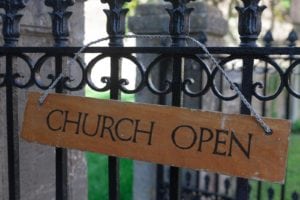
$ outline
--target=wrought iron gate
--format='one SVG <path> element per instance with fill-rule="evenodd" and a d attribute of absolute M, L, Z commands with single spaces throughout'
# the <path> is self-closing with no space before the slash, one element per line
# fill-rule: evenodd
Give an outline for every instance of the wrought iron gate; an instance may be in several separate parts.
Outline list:
<path fill-rule="evenodd" d="M 208 60 L 203 50 L 196 47 L 187 47 L 186 35 L 188 35 L 189 19 L 192 9 L 188 7 L 189 0 L 165 0 L 172 4 L 172 8 L 167 10 L 170 16 L 170 36 L 173 43 L 168 47 L 123 47 L 123 40 L 125 32 L 125 18 L 127 11 L 122 5 L 130 0 L 102 0 L 102 3 L 109 3 L 109 9 L 105 11 L 108 19 L 107 30 L 110 40 L 109 47 L 92 47 L 85 49 L 84 53 L 94 53 L 95 57 L 91 62 L 85 65 L 82 59 L 77 59 L 77 67 L 81 74 L 80 80 L 76 80 L 77 84 L 71 86 L 72 78 L 67 76 L 56 87 L 55 92 L 73 91 L 82 90 L 86 85 L 99 92 L 110 91 L 110 99 L 120 99 L 120 93 L 135 94 L 143 90 L 148 90 L 160 97 L 159 104 L 166 104 L 167 95 L 170 95 L 172 106 L 181 107 L 183 103 L 183 97 L 187 96 L 199 99 L 201 109 L 201 101 L 210 90 L 220 102 L 219 107 L 221 112 L 223 101 L 232 101 L 238 99 L 236 93 L 229 96 L 222 93 L 223 84 L 219 77 L 218 69 L 208 66 Z M 5 43 L 0 49 L 0 56 L 5 58 L 5 73 L 0 75 L 1 81 L 0 86 L 6 89 L 6 106 L 7 126 L 9 199 L 14 200 L 20 199 L 19 152 L 18 146 L 19 142 L 18 134 L 15 128 L 14 104 L 15 98 L 13 94 L 15 89 L 25 89 L 36 86 L 43 90 L 47 89 L 60 73 L 64 71 L 64 63 L 66 58 L 72 57 L 81 47 L 67 47 L 69 33 L 68 26 L 68 19 L 72 13 L 66 10 L 76 2 L 72 0 L 46 0 L 45 5 L 53 8 L 52 17 L 53 36 L 55 41 L 54 47 L 17 47 L 18 38 L 20 37 L 19 24 L 21 17 L 17 12 L 26 6 L 24 0 L 0 0 L 0 7 L 6 11 L 2 14 L 3 24 L 3 35 Z M 239 63 L 241 71 L 241 81 L 238 85 L 250 103 L 255 98 L 262 107 L 262 115 L 266 114 L 266 102 L 272 101 L 278 98 L 280 94 L 285 93 L 289 103 L 291 97 L 300 99 L 300 95 L 293 86 L 293 78 L 297 72 L 297 68 L 300 63 L 299 57 L 300 49 L 292 45 L 288 47 L 257 47 L 256 42 L 261 30 L 261 15 L 265 7 L 258 5 L 260 0 L 243 0 L 244 6 L 237 8 L 239 15 L 239 22 L 238 26 L 241 42 L 239 47 L 208 47 L 209 52 L 215 56 L 224 68 L 230 68 L 233 62 Z M 248 198 L 249 192 L 248 180 L 241 178 L 237 178 L 235 197 L 226 196 L 226 189 L 230 183 L 225 182 L 225 194 L 219 192 L 219 183 L 215 182 L 216 188 L 214 192 L 197 188 L 191 191 L 188 187 L 182 188 L 181 182 L 180 169 L 175 167 L 170 167 L 169 185 L 158 179 L 157 199 L 179 199 L 183 198 L 202 199 L 235 199 L 244 200 Z M 68 199 L 67 180 L 68 171 L 67 166 L 67 149 L 56 148 L 56 199 Z M 119 159 L 114 157 L 109 157 L 109 199 L 114 200 L 119 199 Z M 120 77 L 121 60 L 125 58 L 133 62 L 136 66 L 141 78 L 133 90 L 127 88 L 128 81 Z M 279 76 L 279 85 L 272 94 L 267 94 L 265 85 L 255 80 L 255 70 L 273 70 Z M 101 88 L 95 85 L 91 79 L 91 71 L 96 64 L 104 58 L 110 58 L 111 72 L 110 77 L 102 77 L 102 82 L 106 85 Z M 185 60 L 190 60 L 198 65 L 200 69 L 197 75 L 201 82 L 197 91 L 192 91 L 193 80 L 185 75 Z M 55 74 L 48 74 L 46 82 L 40 79 L 44 64 L 49 58 L 54 58 Z M 144 66 L 134 54 L 150 54 L 157 55 L 153 62 L 148 66 Z M 171 69 L 171 77 L 163 76 L 165 66 L 160 63 L 167 59 Z M 152 81 L 152 76 L 161 76 L 160 85 L 156 86 Z M 17 58 L 23 60 L 26 64 L 12 68 Z M 250 114 L 249 110 L 241 103 L 239 113 Z M 41 54 L 40 58 L 36 61 L 29 58 L 31 53 Z M 19 67 L 26 68 L 28 73 L 24 75 L 15 71 Z M 151 70 L 159 66 L 160 74 L 153 75 Z M 280 199 L 290 199 L 284 195 L 284 185 Z M 158 176 L 162 176 L 162 167 L 158 166 Z M 285 64 L 279 63 L 278 60 L 288 60 Z M 289 118 L 289 109 L 284 115 Z M 292 198 L 298 199 L 296 192 Z M 265 82 L 267 77 L 262 77 Z M 260 199 L 259 193 L 256 199 Z M 190 197 L 184 196 L 189 193 Z"/>

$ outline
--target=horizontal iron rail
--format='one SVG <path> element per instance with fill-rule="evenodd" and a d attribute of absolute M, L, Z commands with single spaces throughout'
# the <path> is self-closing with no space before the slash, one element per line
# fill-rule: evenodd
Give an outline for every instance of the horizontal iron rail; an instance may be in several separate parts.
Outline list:
<path fill-rule="evenodd" d="M 174 47 L 89 47 L 82 52 L 85 53 L 94 53 L 117 54 L 140 53 L 155 54 L 153 53 L 170 54 L 205 54 L 205 52 L 197 47 L 182 47 L 178 48 Z M 207 47 L 208 51 L 213 54 L 224 54 L 245 56 L 248 55 L 262 56 L 265 55 L 300 55 L 300 47 Z M 79 51 L 81 47 L 0 47 L 0 54 L 10 54 L 33 53 L 44 53 L 56 55 L 59 54 L 65 55 L 75 53 Z"/>

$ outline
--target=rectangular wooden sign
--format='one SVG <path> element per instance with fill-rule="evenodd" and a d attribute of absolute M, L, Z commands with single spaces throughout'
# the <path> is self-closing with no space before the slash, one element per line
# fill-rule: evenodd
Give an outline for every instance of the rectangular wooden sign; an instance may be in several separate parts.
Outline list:
<path fill-rule="evenodd" d="M 60 147 L 79 149 L 85 151 L 91 151 L 114 156 L 146 161 L 180 167 L 199 169 L 247 178 L 284 183 L 285 175 L 289 135 L 291 125 L 289 121 L 276 119 L 263 119 L 273 129 L 273 135 L 267 136 L 252 116 L 217 113 L 165 106 L 130 103 L 108 100 L 103 100 L 55 94 L 50 94 L 43 105 L 38 104 L 39 93 L 31 93 L 29 96 L 23 122 L 22 137 L 28 141 Z"/>

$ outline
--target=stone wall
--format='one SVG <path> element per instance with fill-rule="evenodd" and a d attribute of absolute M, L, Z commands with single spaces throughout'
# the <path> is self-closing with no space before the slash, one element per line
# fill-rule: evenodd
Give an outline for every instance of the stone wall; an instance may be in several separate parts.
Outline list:
<path fill-rule="evenodd" d="M 36 144 L 28 143 L 20 139 L 19 149 L 20 167 L 21 200 L 35 200 L 39 199 L 50 200 L 55 199 L 55 148 Z M 25 9 L 20 12 L 24 15 L 21 21 L 21 35 L 18 46 L 54 46 L 51 30 L 51 20 L 48 12 L 51 12 L 52 9 L 45 6 L 44 1 L 38 0 L 31 0 Z M 74 199 L 83 200 L 87 198 L 86 177 L 86 165 L 83 153 L 71 150 L 68 152 L 69 178 L 69 199 Z M 1 97 L 0 102 L 0 107 L 1 115 L 0 124 L 2 128 L 0 132 L 0 200 L 8 200 L 7 164 L 6 123 L 5 115 L 6 111 L 5 102 L 5 88 L 1 88 L 0 93 Z M 70 43 L 73 45 L 81 45 L 84 37 L 84 14 L 83 12 L 84 0 L 76 0 L 76 4 L 68 10 L 74 13 L 71 18 L 70 27 Z M 16 100 L 14 103 L 15 108 L 14 113 L 18 126 L 15 127 L 15 131 L 19 132 L 22 122 L 23 113 L 25 105 L 27 90 L 23 89 L 14 89 L 14 97 Z M 14 69 L 24 74 L 29 74 L 25 67 L 21 67 L 24 63 L 17 59 Z M 53 72 L 54 67 L 50 61 L 45 72 Z M 38 57 L 42 56 L 42 54 L 29 54 L 35 63 Z M 71 73 L 76 75 L 76 72 L 66 69 L 67 73 Z M 0 66 L 5 66 L 2 58 Z M 35 86 L 28 90 L 38 90 Z M 78 95 L 83 94 L 82 91 L 75 93 Z"/>

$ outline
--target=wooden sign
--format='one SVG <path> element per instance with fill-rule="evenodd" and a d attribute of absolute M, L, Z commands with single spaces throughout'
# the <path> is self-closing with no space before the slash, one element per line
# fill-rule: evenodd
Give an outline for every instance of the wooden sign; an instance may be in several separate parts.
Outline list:
<path fill-rule="evenodd" d="M 174 166 L 195 169 L 202 169 L 213 172 L 242 177 L 283 183 L 285 178 L 289 134 L 291 125 L 289 121 L 265 118 L 265 122 L 273 129 L 273 135 L 267 137 L 253 117 L 195 110 L 165 106 L 130 103 L 108 100 L 103 100 L 55 94 L 50 94 L 43 105 L 38 104 L 39 93 L 31 93 L 28 100 L 23 122 L 22 137 L 28 141 L 60 147 L 77 149 L 102 153 L 108 155 L 152 162 Z"/>

